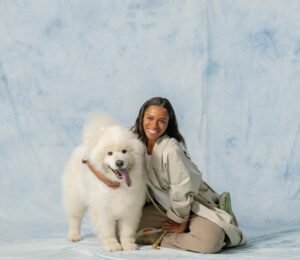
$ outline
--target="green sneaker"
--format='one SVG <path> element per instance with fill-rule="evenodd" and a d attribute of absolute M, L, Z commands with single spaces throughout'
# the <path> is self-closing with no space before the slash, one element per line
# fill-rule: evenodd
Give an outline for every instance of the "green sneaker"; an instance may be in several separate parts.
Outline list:
<path fill-rule="evenodd" d="M 223 192 L 219 197 L 219 207 L 222 211 L 223 210 L 232 216 L 233 214 L 231 203 L 231 199 L 230 194 L 229 192 Z"/>

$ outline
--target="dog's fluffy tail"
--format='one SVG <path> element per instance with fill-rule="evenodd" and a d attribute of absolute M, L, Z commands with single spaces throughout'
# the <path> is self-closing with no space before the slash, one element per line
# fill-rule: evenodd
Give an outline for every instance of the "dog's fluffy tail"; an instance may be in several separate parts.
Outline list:
<path fill-rule="evenodd" d="M 101 133 L 105 127 L 115 125 L 119 125 L 119 123 L 115 120 L 106 114 L 99 112 L 90 115 L 84 126 L 82 136 L 82 144 L 86 145 L 91 148 L 92 147 L 96 144 L 98 139 L 101 134 Z"/>

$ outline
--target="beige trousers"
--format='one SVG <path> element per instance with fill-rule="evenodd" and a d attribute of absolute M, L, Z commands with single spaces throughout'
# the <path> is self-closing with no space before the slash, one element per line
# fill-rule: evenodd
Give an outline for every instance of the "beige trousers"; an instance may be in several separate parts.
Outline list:
<path fill-rule="evenodd" d="M 225 233 L 219 226 L 212 222 L 206 219 L 195 214 L 192 214 L 190 218 L 189 227 L 189 231 L 185 233 L 167 233 L 162 240 L 161 247 L 165 247 L 170 248 L 179 249 L 201 253 L 216 253 L 220 251 L 225 244 Z M 155 208 L 153 204 L 151 204 L 144 207 L 139 229 L 143 228 L 148 227 L 160 228 L 168 216 L 164 215 Z"/>

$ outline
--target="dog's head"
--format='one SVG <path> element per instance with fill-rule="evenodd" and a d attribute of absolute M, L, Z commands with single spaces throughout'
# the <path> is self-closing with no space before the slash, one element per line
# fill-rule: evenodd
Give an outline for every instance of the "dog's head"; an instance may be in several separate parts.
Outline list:
<path fill-rule="evenodd" d="M 123 148 L 113 149 L 110 147 L 106 148 L 107 152 L 104 158 L 104 162 L 107 168 L 113 172 L 118 179 L 123 179 L 129 188 L 131 186 L 132 182 L 132 181 L 129 175 L 130 168 L 132 167 L 133 163 L 133 159 L 130 155 L 130 151 L 127 150 L 125 146 Z"/>
<path fill-rule="evenodd" d="M 100 137 L 97 143 L 92 152 L 91 156 L 91 160 L 96 167 L 104 174 L 109 178 L 113 180 L 120 180 L 124 181 L 129 188 L 132 184 L 132 169 L 137 167 L 139 165 L 143 165 L 144 152 L 145 146 L 137 139 L 135 135 L 126 128 L 117 126 L 112 127 L 108 127 L 102 132 Z"/>

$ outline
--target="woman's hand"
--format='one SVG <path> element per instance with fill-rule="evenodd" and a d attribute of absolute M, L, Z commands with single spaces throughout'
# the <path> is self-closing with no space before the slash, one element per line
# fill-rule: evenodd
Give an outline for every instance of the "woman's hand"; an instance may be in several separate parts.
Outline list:
<path fill-rule="evenodd" d="M 188 221 L 181 223 L 174 222 L 173 220 L 169 219 L 167 220 L 166 220 L 162 226 L 162 230 L 170 232 L 178 233 L 182 233 L 183 232 L 187 229 L 189 221 Z"/>

